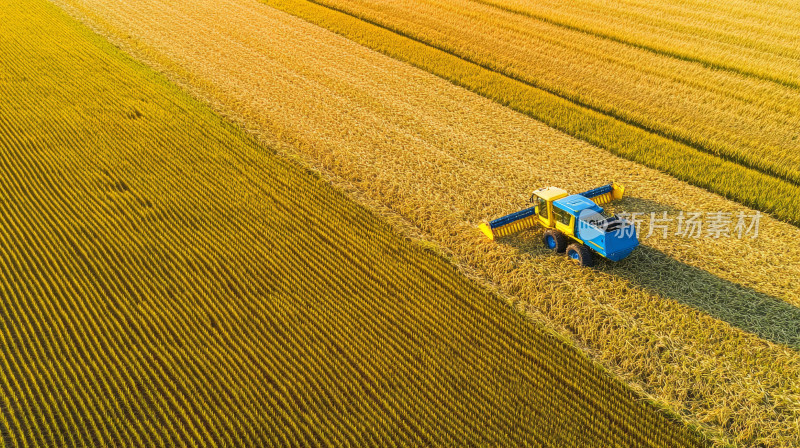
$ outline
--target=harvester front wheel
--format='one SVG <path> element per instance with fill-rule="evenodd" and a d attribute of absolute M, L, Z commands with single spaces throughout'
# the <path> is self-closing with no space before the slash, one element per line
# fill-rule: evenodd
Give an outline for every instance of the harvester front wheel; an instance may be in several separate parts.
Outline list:
<path fill-rule="evenodd" d="M 576 262 L 580 265 L 586 267 L 592 267 L 594 264 L 594 260 L 592 252 L 586 245 L 574 243 L 568 246 L 566 250 L 567 256 L 572 260 Z"/>
<path fill-rule="evenodd" d="M 567 244 L 567 240 L 564 234 L 557 230 L 551 229 L 547 229 L 544 233 L 543 239 L 546 247 L 558 253 L 562 253 L 566 250 Z"/>

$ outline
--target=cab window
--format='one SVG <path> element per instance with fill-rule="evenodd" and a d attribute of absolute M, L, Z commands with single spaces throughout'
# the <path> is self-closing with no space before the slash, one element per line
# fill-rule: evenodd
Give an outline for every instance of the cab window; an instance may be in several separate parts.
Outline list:
<path fill-rule="evenodd" d="M 547 214 L 547 202 L 546 200 L 542 198 L 537 196 L 536 199 L 536 205 L 538 208 L 538 212 L 540 216 L 546 219 L 548 217 Z"/>
<path fill-rule="evenodd" d="M 556 220 L 562 224 L 567 225 L 571 224 L 570 223 L 570 219 L 571 215 L 565 211 L 558 208 L 558 207 L 554 206 L 553 209 L 554 216 Z"/>

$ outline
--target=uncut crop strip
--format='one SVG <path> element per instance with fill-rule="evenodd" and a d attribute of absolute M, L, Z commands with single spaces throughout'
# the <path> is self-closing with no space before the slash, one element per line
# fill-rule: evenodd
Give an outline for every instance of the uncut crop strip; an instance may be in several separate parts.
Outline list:
<path fill-rule="evenodd" d="M 534 3 L 517 0 L 475 0 L 480 2 L 545 21 L 566 28 L 602 37 L 657 53 L 752 77 L 768 80 L 796 88 L 800 87 L 798 80 L 800 73 L 800 47 L 796 31 L 800 24 L 800 12 L 791 1 L 774 4 L 752 1 L 672 2 L 654 2 L 632 1 L 610 3 L 600 0 L 586 0 L 567 2 L 556 0 L 538 1 Z"/>
<path fill-rule="evenodd" d="M 652 54 L 614 42 L 560 28 L 553 25 L 464 0 L 446 4 L 421 0 L 400 0 L 389 2 L 323 0 L 319 3 L 342 10 L 516 79 L 643 129 L 797 183 L 800 179 L 800 162 L 798 132 L 800 125 L 799 95 L 797 90 L 717 71 L 683 61 Z"/>
<path fill-rule="evenodd" d="M 459 445 L 472 444 L 558 446 L 705 446 L 700 438 L 646 404 L 566 342 L 517 315 L 495 297 L 478 288 L 442 259 L 393 233 L 386 224 L 307 171 L 276 156 L 151 71 L 131 60 L 46 1 L 2 1 L 2 19 L 8 33 L 0 41 L 3 101 L 0 107 L 0 195 L 4 209 L 0 217 L 0 345 L 0 434 L 4 446 L 232 446 Z"/>
<path fill-rule="evenodd" d="M 582 270 L 544 252 L 535 233 L 488 245 L 475 227 L 481 221 L 521 207 L 533 186 L 556 185 L 579 192 L 613 178 L 627 186 L 630 196 L 619 205 L 629 212 L 719 210 L 753 212 L 734 203 L 593 147 L 422 71 L 376 53 L 297 18 L 253 2 L 138 2 L 136 6 L 104 1 L 70 1 L 70 10 L 97 26 L 123 48 L 159 66 L 260 135 L 279 135 L 287 151 L 358 189 L 363 200 L 384 205 L 417 227 L 433 242 L 507 294 L 521 311 L 545 318 L 561 332 L 589 347 L 592 355 L 632 385 L 689 420 L 699 422 L 717 441 L 782 446 L 799 443 L 796 427 L 800 414 L 795 403 L 800 399 L 798 341 L 799 247 L 780 244 L 800 237 L 798 228 L 764 217 L 760 236 L 756 239 L 652 239 L 625 264 L 603 265 L 599 271 Z M 373 36 L 385 35 L 337 17 L 328 23 L 353 26 L 353 32 Z M 543 169 L 541 160 L 567 160 L 578 151 L 584 157 Z M 381 41 L 389 48 L 395 41 Z"/>

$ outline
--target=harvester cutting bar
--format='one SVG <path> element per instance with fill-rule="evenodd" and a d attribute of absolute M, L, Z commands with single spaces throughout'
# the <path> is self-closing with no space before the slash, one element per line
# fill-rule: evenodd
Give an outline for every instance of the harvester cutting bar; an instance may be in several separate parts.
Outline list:
<path fill-rule="evenodd" d="M 537 223 L 535 207 L 532 207 L 501 217 L 492 221 L 488 225 L 483 224 L 479 227 L 489 239 L 505 236 L 525 229 L 533 226 Z"/>
<path fill-rule="evenodd" d="M 599 205 L 603 205 L 615 200 L 622 198 L 624 187 L 615 183 L 611 183 L 606 185 L 589 190 L 579 194 L 591 200 Z"/>

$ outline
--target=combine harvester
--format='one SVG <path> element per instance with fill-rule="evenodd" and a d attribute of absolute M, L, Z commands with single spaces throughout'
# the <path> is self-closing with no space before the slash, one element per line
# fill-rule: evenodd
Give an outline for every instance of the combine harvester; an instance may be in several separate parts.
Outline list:
<path fill-rule="evenodd" d="M 559 253 L 566 252 L 569 258 L 584 266 L 594 266 L 593 252 L 612 261 L 619 261 L 628 256 L 639 244 L 635 229 L 630 223 L 616 216 L 609 217 L 604 214 L 601 206 L 622 197 L 625 188 L 618 184 L 612 183 L 577 194 L 569 195 L 565 190 L 554 187 L 541 188 L 535 191 L 529 200 L 534 206 L 502 217 L 480 225 L 480 229 L 490 240 L 512 234 L 539 224 L 545 228 L 544 241 L 547 247 Z"/>

